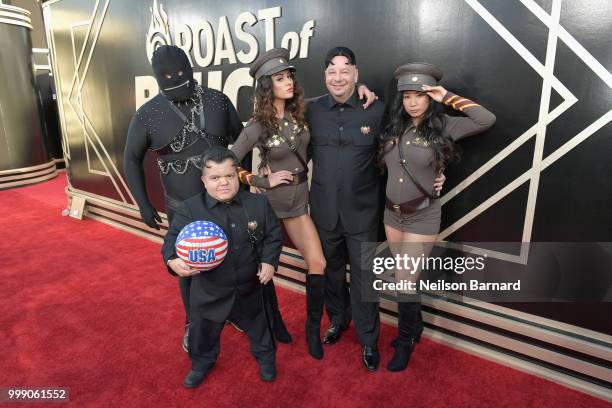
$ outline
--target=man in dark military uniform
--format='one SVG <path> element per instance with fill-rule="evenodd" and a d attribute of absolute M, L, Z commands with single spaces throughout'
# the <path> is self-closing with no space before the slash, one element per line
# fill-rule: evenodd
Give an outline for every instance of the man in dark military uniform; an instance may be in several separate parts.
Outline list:
<path fill-rule="evenodd" d="M 212 147 L 203 157 L 202 178 L 206 191 L 184 201 L 177 209 L 172 223 L 164 240 L 162 251 L 164 261 L 172 274 L 183 277 L 192 277 L 190 296 L 190 321 L 189 354 L 193 367 L 183 382 L 187 388 L 198 387 L 214 365 L 219 353 L 219 338 L 226 319 L 231 319 L 245 330 L 250 342 L 251 350 L 259 365 L 260 378 L 270 382 L 276 377 L 275 360 L 275 344 L 263 300 L 262 286 L 270 283 L 278 264 L 282 246 L 282 238 L 280 224 L 266 197 L 240 190 L 236 168 L 238 159 L 231 151 L 222 147 Z M 228 237 L 228 251 L 224 260 L 218 267 L 201 273 L 187 266 L 176 254 L 175 243 L 178 235 L 184 226 L 196 220 L 211 221 L 220 227 Z"/>
<path fill-rule="evenodd" d="M 363 363 L 368 370 L 374 371 L 379 367 L 380 358 L 377 348 L 380 324 L 378 302 L 362 302 L 362 294 L 373 271 L 362 268 L 371 264 L 372 251 L 362 253 L 362 243 L 378 241 L 378 233 L 381 222 L 380 178 L 377 164 L 378 138 L 382 130 L 384 109 L 384 103 L 375 100 L 366 110 L 362 108 L 355 91 L 358 74 L 354 52 L 345 47 L 335 47 L 328 52 L 325 61 L 325 81 L 329 94 L 308 104 L 307 118 L 311 134 L 310 155 L 313 161 L 313 174 L 310 193 L 310 203 L 311 215 L 317 227 L 327 263 L 326 270 L 325 305 L 331 324 L 322 341 L 326 344 L 334 344 L 353 319 L 359 340 L 363 347 Z M 350 295 L 345 276 L 347 254 L 350 266 Z M 442 188 L 443 176 L 436 180 L 436 189 Z"/>
<path fill-rule="evenodd" d="M 358 75 L 354 53 L 346 47 L 337 47 L 328 52 L 325 62 L 325 80 L 329 94 L 308 104 L 307 117 L 311 133 L 311 155 L 313 162 L 313 173 L 310 195 L 311 214 L 319 233 L 327 264 L 325 272 L 326 280 L 325 303 L 331 324 L 324 338 L 324 343 L 333 345 L 340 337 L 341 332 L 347 328 L 352 316 L 359 340 L 363 346 L 363 361 L 368 370 L 373 371 L 378 368 L 380 358 L 377 349 L 379 325 L 378 303 L 361 301 L 362 269 L 361 244 L 365 242 L 376 242 L 380 221 L 379 173 L 376 166 L 377 148 L 377 138 L 380 133 L 385 105 L 377 100 L 364 111 L 354 90 Z M 351 269 L 351 290 L 349 294 L 345 278 L 347 254 Z"/>

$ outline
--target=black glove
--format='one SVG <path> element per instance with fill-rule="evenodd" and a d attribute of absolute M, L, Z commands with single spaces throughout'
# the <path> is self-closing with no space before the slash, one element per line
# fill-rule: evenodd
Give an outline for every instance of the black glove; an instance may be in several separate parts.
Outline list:
<path fill-rule="evenodd" d="M 141 217 L 144 223 L 150 227 L 159 230 L 160 226 L 156 223 L 162 223 L 162 219 L 157 212 L 152 206 L 148 205 L 149 206 L 144 206 L 140 208 Z"/>

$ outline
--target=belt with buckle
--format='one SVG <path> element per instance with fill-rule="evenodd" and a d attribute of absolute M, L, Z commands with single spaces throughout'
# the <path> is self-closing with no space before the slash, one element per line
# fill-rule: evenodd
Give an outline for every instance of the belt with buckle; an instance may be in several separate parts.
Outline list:
<path fill-rule="evenodd" d="M 397 204 L 386 198 L 385 207 L 391 210 L 400 215 L 412 213 L 427 208 L 433 201 L 428 197 L 424 196 L 406 202 Z"/>
<path fill-rule="evenodd" d="M 303 172 L 295 174 L 293 174 L 293 180 L 288 183 L 290 185 L 298 185 L 308 181 L 308 173 L 307 171 L 303 171 Z"/>

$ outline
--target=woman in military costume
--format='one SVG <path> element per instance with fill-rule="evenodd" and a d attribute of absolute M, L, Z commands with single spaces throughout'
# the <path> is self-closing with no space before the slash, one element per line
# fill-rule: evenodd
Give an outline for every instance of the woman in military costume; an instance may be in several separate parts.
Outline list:
<path fill-rule="evenodd" d="M 240 174 L 241 180 L 250 185 L 264 189 L 269 201 L 277 216 L 281 219 L 290 239 L 303 256 L 308 267 L 308 273 L 306 281 L 307 301 L 307 311 L 306 334 L 309 353 L 318 360 L 324 356 L 320 338 L 320 323 L 323 311 L 324 297 L 324 271 L 326 264 L 317 231 L 308 213 L 308 183 L 307 152 L 310 136 L 305 117 L 304 92 L 294 76 L 294 67 L 289 65 L 289 51 L 283 48 L 271 49 L 254 61 L 249 73 L 257 80 L 255 92 L 253 116 L 238 138 L 232 149 L 240 160 L 254 148 L 258 147 L 261 153 L 261 167 L 267 170 L 268 176 L 256 176 L 241 170 Z"/>
<path fill-rule="evenodd" d="M 388 172 L 384 221 L 387 239 L 392 252 L 413 256 L 428 255 L 439 233 L 441 210 L 438 194 L 431 190 L 433 180 L 458 156 L 454 143 L 460 139 L 480 133 L 491 127 L 495 121 L 495 115 L 477 103 L 448 91 L 436 83 L 442 78 L 442 72 L 433 65 L 425 63 L 411 63 L 398 67 L 395 72 L 398 93 L 390 108 L 390 119 L 381 138 L 380 157 Z M 387 368 L 392 371 L 399 371 L 406 368 L 415 344 L 420 338 L 423 329 L 420 302 L 405 292 L 398 291 L 398 337 L 394 341 L 395 353 Z M 443 113 L 443 104 L 452 108 L 467 116 L 448 116 Z M 400 277 L 416 281 L 419 271 L 413 275 Z M 396 271 L 396 281 L 401 274 Z"/>

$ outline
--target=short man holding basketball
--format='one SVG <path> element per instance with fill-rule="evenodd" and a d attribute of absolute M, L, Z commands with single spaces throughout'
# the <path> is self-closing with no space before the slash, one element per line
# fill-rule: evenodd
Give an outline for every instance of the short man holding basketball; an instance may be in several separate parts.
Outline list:
<path fill-rule="evenodd" d="M 190 298 L 190 327 L 189 352 L 193 367 L 183 382 L 186 387 L 191 388 L 199 386 L 214 365 L 219 353 L 219 340 L 225 321 L 229 319 L 245 330 L 250 342 L 251 350 L 259 365 L 260 377 L 265 381 L 273 381 L 276 376 L 275 359 L 276 349 L 262 295 L 262 286 L 271 280 L 278 265 L 282 244 L 280 224 L 265 196 L 250 193 L 239 189 L 239 182 L 236 170 L 237 159 L 231 151 L 223 147 L 213 147 L 203 157 L 202 178 L 206 191 L 184 201 L 177 210 L 162 247 L 163 259 L 172 274 L 184 277 L 193 276 Z M 175 247 L 178 235 L 184 227 L 194 221 L 209 221 L 221 228 L 227 237 L 227 252 L 222 263 L 209 271 L 194 270 L 178 257 Z"/>

